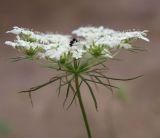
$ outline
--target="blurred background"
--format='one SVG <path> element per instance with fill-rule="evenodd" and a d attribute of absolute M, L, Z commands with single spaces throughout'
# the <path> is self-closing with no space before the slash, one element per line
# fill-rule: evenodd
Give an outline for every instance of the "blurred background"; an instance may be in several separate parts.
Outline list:
<path fill-rule="evenodd" d="M 15 39 L 12 35 L 4 34 L 14 26 L 30 28 L 43 32 L 56 32 L 66 34 L 79 27 L 89 25 L 98 26 L 102 25 L 117 30 L 127 30 L 131 29 L 142 30 L 149 30 L 149 35 L 150 43 L 140 41 L 134 44 L 147 49 L 147 51 L 134 54 L 123 52 L 117 57 L 124 61 L 114 61 L 107 63 L 110 68 L 107 76 L 122 77 L 131 77 L 143 74 L 145 77 L 129 82 L 115 82 L 115 84 L 123 89 L 119 96 L 113 96 L 109 91 L 102 87 L 96 93 L 98 98 L 99 112 L 95 111 L 91 98 L 87 93 L 87 88 L 83 86 L 82 90 L 91 128 L 94 138 L 160 138 L 160 59 L 160 13 L 160 0 L 78 0 L 80 1 L 72 0 L 0 0 L 0 83 L 0 138 L 85 138 L 86 134 L 79 106 L 74 104 L 68 111 L 64 110 L 62 105 L 65 95 L 65 88 L 58 99 L 56 90 L 58 84 L 53 84 L 38 91 L 33 94 L 34 108 L 31 105 L 27 95 L 16 93 L 46 81 L 57 73 L 49 69 L 42 68 L 38 65 L 30 61 L 25 61 L 14 63 L 10 63 L 10 58 L 20 55 L 17 51 L 8 46 L 4 46 L 4 41 Z"/>

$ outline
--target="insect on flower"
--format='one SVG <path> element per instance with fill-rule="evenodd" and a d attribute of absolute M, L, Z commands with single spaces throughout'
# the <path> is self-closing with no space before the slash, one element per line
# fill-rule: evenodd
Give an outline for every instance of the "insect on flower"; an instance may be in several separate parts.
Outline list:
<path fill-rule="evenodd" d="M 70 47 L 72 47 L 75 42 L 77 42 L 79 41 L 75 38 L 74 38 L 70 41 L 70 45 L 69 43 Z"/>

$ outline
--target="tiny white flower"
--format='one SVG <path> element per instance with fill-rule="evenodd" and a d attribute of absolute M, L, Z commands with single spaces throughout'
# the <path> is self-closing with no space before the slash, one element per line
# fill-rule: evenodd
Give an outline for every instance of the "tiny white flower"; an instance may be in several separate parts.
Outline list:
<path fill-rule="evenodd" d="M 106 28 L 106 29 L 102 26 L 98 27 L 80 27 L 79 29 L 72 31 L 72 34 L 76 34 L 77 36 L 86 38 L 87 40 L 90 39 L 91 40 L 92 38 L 92 40 L 101 38 L 101 37 L 114 33 L 114 30 L 113 30 Z"/>
<path fill-rule="evenodd" d="M 134 38 L 138 38 L 146 41 L 149 42 L 149 39 L 145 37 L 146 35 L 146 31 L 135 31 L 133 32 L 127 32 L 121 33 L 121 37 L 124 39 Z"/>
<path fill-rule="evenodd" d="M 6 32 L 6 33 L 10 33 L 18 35 L 25 29 L 20 28 L 16 26 L 14 26 L 12 30 Z"/>
<path fill-rule="evenodd" d="M 97 45 L 105 45 L 109 47 L 110 48 L 114 48 L 119 45 L 120 45 L 121 41 L 118 37 L 110 36 L 106 36 L 101 38 L 94 43 Z"/>
<path fill-rule="evenodd" d="M 112 57 L 117 49 L 117 53 L 120 48 L 129 49 L 134 48 L 131 44 L 132 40 L 141 39 L 146 41 L 150 41 L 149 40 L 146 36 L 146 31 L 131 31 L 123 32 L 117 31 L 110 29 L 102 27 L 104 26 L 96 27 L 81 27 L 73 31 L 72 34 L 78 35 L 77 36 L 78 42 L 74 42 L 71 47 L 71 45 L 70 44 L 72 40 L 70 35 L 53 34 L 34 32 L 28 29 L 22 28 L 15 26 L 12 30 L 7 32 L 8 33 L 16 34 L 16 38 L 17 39 L 12 42 L 10 41 L 6 41 L 5 44 L 11 46 L 15 48 L 16 46 L 25 48 L 23 50 L 32 48 L 33 50 L 37 50 L 39 51 L 35 54 L 37 55 L 41 58 L 43 58 L 47 57 L 53 59 L 60 60 L 62 56 L 63 57 L 71 56 L 71 58 L 75 59 L 79 59 L 83 58 L 85 54 L 90 54 L 93 56 L 104 56 L 107 58 L 114 58 Z M 43 49 L 42 51 L 41 53 L 41 49 Z"/>
<path fill-rule="evenodd" d="M 120 48 L 129 49 L 133 48 L 132 47 L 132 45 L 127 43 L 122 43 L 121 45 L 120 43 Z"/>
<path fill-rule="evenodd" d="M 21 28 L 20 28 L 16 26 L 14 26 L 12 30 L 6 32 L 6 33 L 10 33 L 18 35 L 22 33 L 22 34 L 34 36 L 34 32 L 30 31 L 29 29 Z"/>
<path fill-rule="evenodd" d="M 54 59 L 59 60 L 61 56 L 65 55 L 63 54 L 68 54 L 69 50 L 69 47 L 59 46 L 61 47 L 59 47 L 55 49 L 51 49 L 46 51 L 45 55 L 50 58 L 56 58 Z"/>
<path fill-rule="evenodd" d="M 17 44 L 14 42 L 10 41 L 6 41 L 5 44 L 11 46 L 15 48 Z"/>
<path fill-rule="evenodd" d="M 77 42 L 73 44 L 73 46 L 69 49 L 71 49 L 72 57 L 76 59 L 82 58 L 83 54 L 87 52 L 84 48 L 84 44 L 82 40 L 82 44 L 81 42 Z"/>

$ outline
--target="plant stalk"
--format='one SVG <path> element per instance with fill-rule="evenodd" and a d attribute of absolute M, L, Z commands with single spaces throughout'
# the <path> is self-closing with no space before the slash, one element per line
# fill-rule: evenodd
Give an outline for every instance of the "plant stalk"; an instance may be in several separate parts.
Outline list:
<path fill-rule="evenodd" d="M 88 136 L 88 138 L 92 138 L 92 137 L 89 125 L 86 113 L 83 103 L 83 102 L 80 91 L 79 80 L 79 76 L 77 75 L 75 75 L 75 83 L 77 95 L 79 102 L 80 107 L 84 121 L 86 129 Z"/>

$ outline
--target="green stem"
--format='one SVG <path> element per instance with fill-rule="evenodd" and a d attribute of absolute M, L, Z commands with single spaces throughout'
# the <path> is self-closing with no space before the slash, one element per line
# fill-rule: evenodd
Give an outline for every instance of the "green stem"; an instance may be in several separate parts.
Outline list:
<path fill-rule="evenodd" d="M 88 138 L 92 138 L 90 129 L 87 117 L 83 103 L 80 91 L 79 80 L 79 76 L 77 75 L 75 75 L 75 82 L 76 90 L 79 102 L 81 111 L 83 116 L 84 121 L 88 136 Z"/>

